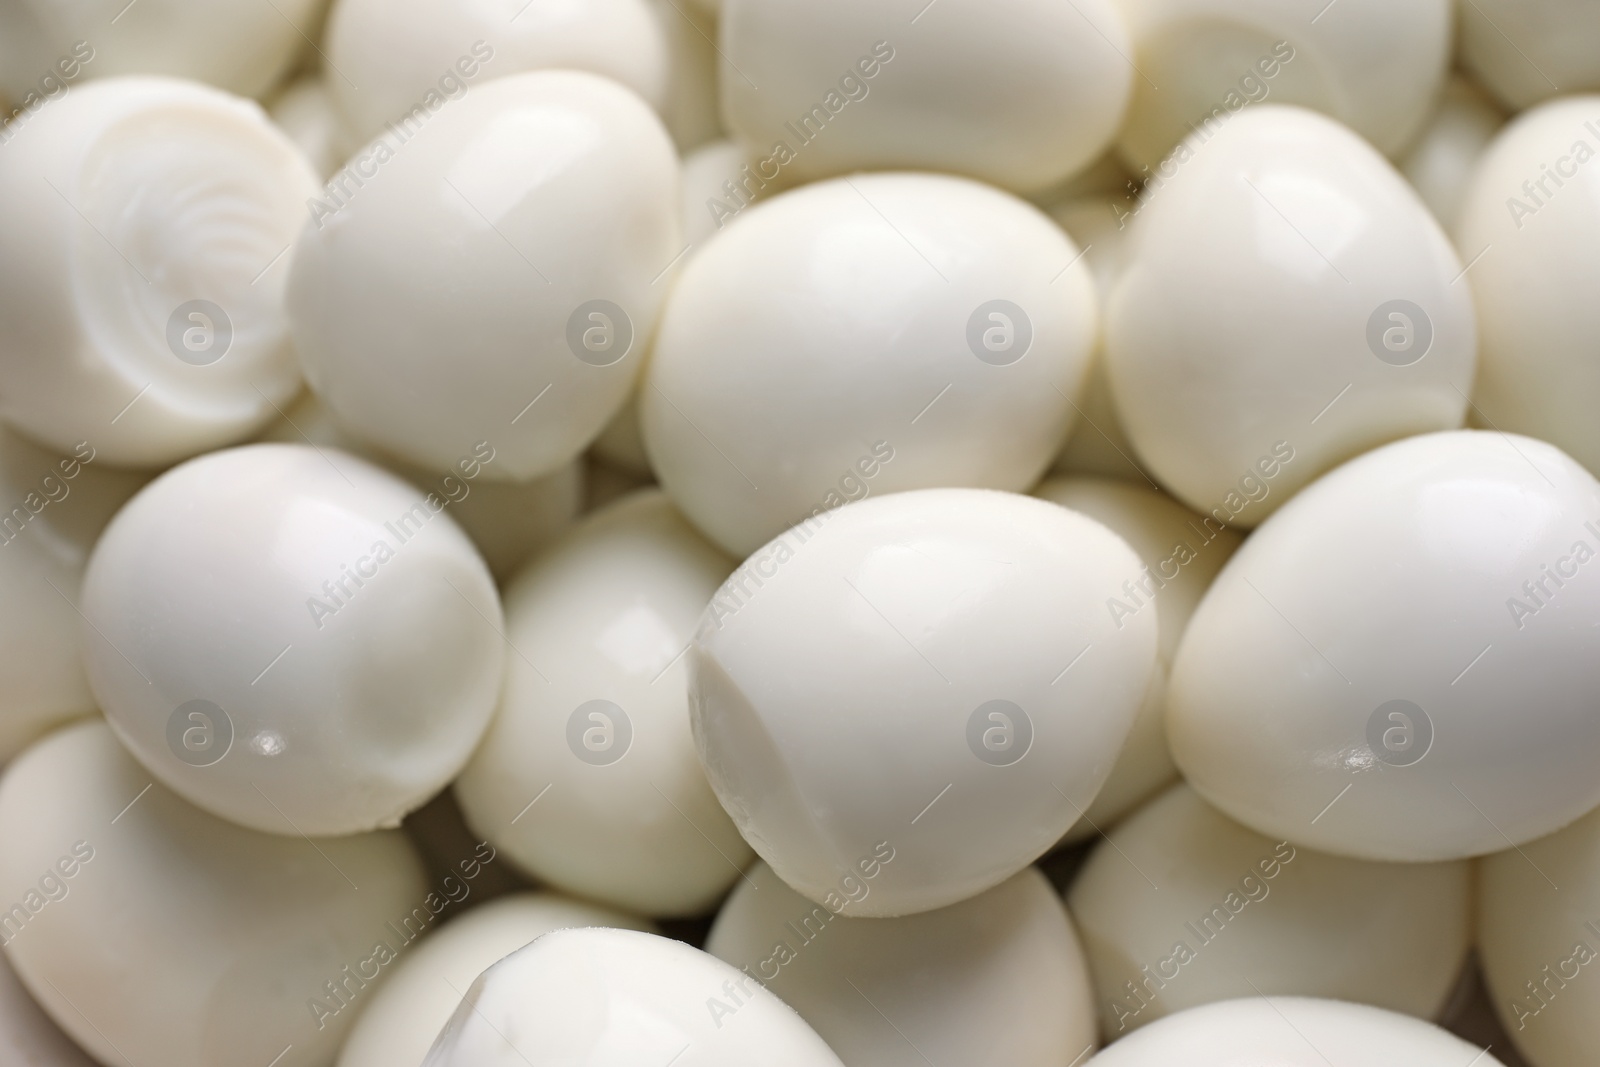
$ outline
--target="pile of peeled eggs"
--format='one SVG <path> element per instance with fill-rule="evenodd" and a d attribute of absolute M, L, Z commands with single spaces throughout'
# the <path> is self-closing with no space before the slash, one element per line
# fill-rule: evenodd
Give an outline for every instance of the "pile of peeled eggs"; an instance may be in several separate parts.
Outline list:
<path fill-rule="evenodd" d="M 1578 0 L 0 0 L 0 1067 L 1596 1067 L 1600 1049 L 1600 5 Z"/>

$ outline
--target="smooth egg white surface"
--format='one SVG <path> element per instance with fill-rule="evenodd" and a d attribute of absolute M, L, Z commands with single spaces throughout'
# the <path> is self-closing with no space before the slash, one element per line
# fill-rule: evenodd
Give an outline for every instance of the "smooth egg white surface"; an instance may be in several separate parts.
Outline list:
<path fill-rule="evenodd" d="M 1477 164 L 1507 117 L 1476 85 L 1454 74 L 1444 86 L 1433 114 L 1397 165 L 1447 232 L 1454 232 Z"/>
<path fill-rule="evenodd" d="M 992 889 L 950 907 L 894 919 L 856 919 L 837 915 L 789 890 L 765 863 L 756 863 L 720 911 L 705 949 L 758 981 L 799 1013 L 849 1066 L 915 1067 L 936 1049 L 939 1063 L 951 1066 L 1002 1063 L 1023 1067 L 1058 1067 L 1092 1051 L 1096 1037 L 1089 973 L 1071 923 L 1048 880 L 1035 869 L 1025 869 Z M 714 1010 L 719 1018 L 738 1010 L 732 999 L 719 999 Z"/>
<path fill-rule="evenodd" d="M 318 842 L 253 832 L 206 814 L 167 790 L 128 755 L 102 721 L 72 725 L 47 737 L 13 761 L 0 781 L 0 900 L 6 901 L 6 956 L 25 985 L 58 1025 L 100 1062 L 200 1067 L 241 1061 L 267 1063 L 292 1043 L 301 1063 L 330 1063 L 360 1004 L 374 992 L 358 973 L 381 941 L 390 957 L 407 949 L 393 930 L 423 904 L 428 890 L 416 851 L 400 832 L 383 832 Z M 313 999 L 325 1005 L 321 1014 L 307 1007 Z"/>
<path fill-rule="evenodd" d="M 1590 399 L 1600 391 L 1600 359 L 1592 341 L 1600 327 L 1600 311 L 1588 297 L 1600 283 L 1600 168 L 1600 94 L 1556 99 L 1518 116 L 1494 139 L 1474 171 L 1456 231 L 1461 254 L 1477 259 L 1469 277 L 1477 307 L 1481 344 L 1481 370 L 1474 394 L 1479 424 L 1537 437 L 1561 447 L 1592 472 L 1600 471 L 1600 435 Z"/>
<path fill-rule="evenodd" d="M 653 916 L 696 916 L 712 908 L 751 856 L 712 792 L 698 761 L 689 718 L 687 649 L 704 606 L 735 564 L 693 530 L 658 489 L 628 496 L 587 517 L 513 579 L 505 594 L 506 636 L 511 648 L 497 712 L 475 755 L 454 784 L 467 824 L 502 850 L 515 865 L 544 882 L 599 902 Z"/>
<path fill-rule="evenodd" d="M 1126 106 L 1134 73 L 1129 63 L 1130 45 L 1117 4 L 1106 0 L 1079 0 L 1065 7 L 1045 0 L 905 0 L 865 5 L 846 0 L 725 0 L 720 18 L 720 48 L 726 59 L 720 75 L 723 114 L 732 135 L 751 153 L 795 177 L 813 180 L 861 170 L 898 169 L 951 171 L 1024 193 L 1046 189 L 1088 167 L 1110 143 Z"/>
<path fill-rule="evenodd" d="M 363 143 L 392 128 L 460 101 L 487 81 L 537 70 L 563 69 L 590 72 L 627 87 L 655 108 L 666 99 L 670 65 L 664 26 L 649 0 L 460 0 L 340 0 L 332 8 L 323 46 L 331 72 L 328 84 L 354 143 Z"/>
<path fill-rule="evenodd" d="M 1382 0 L 1347 0 L 1316 10 L 1294 0 L 1119 0 L 1132 44 L 1131 59 L 1138 69 L 1128 114 L 1118 134 L 1117 147 L 1134 170 L 1151 171 L 1198 124 L 1227 121 L 1265 102 L 1291 104 L 1318 110 L 1347 125 L 1379 151 L 1392 156 L 1404 149 L 1422 126 L 1448 70 L 1455 6 L 1450 0 L 1411 0 L 1401 5 Z"/>
<path fill-rule="evenodd" d="M 1414 437 L 1368 453 L 1304 489 L 1249 538 L 1210 587 L 1178 649 L 1169 687 L 1167 729 L 1174 758 L 1196 791 L 1233 818 L 1268 836 L 1350 857 L 1403 861 L 1447 860 L 1495 852 L 1552 832 L 1600 804 L 1600 781 L 1591 771 L 1600 754 L 1600 721 L 1589 711 L 1600 680 L 1600 565 L 1600 482 L 1557 448 L 1532 439 L 1491 432 L 1459 431 Z"/>
<path fill-rule="evenodd" d="M 841 1067 L 839 1059 L 793 1010 L 732 967 L 684 943 L 634 931 L 594 928 L 551 932 L 490 968 L 474 983 L 427 1058 L 423 1067 L 525 1067 L 529 1062 L 673 1063 L 675 1067 L 743 1067 L 756 1062 L 773 1067 Z M 732 1018 L 721 1019 L 708 1009 L 713 999 L 738 995 L 741 1004 Z"/>
<path fill-rule="evenodd" d="M 1197 130 L 1163 168 L 1172 175 L 1146 191 L 1107 313 L 1106 354 L 1112 396 L 1130 440 L 1149 471 L 1188 506 L 1236 527 L 1253 527 L 1301 487 L 1337 464 L 1393 439 L 1460 426 L 1472 387 L 1476 342 L 1472 300 L 1457 254 L 1418 196 L 1392 166 L 1348 128 L 1306 109 L 1262 105 L 1243 113 L 1218 130 Z"/>
<path fill-rule="evenodd" d="M 608 79 L 573 71 L 542 71 L 492 80 L 447 105 L 404 138 L 392 131 L 362 151 L 330 182 L 296 245 L 288 299 L 291 324 L 307 379 L 343 428 L 371 444 L 428 469 L 449 469 L 480 440 L 492 441 L 500 457 L 484 474 L 492 480 L 526 481 L 549 473 L 577 456 L 627 400 L 670 280 L 668 272 L 682 251 L 676 152 L 660 122 L 636 95 Z"/>
<path fill-rule="evenodd" d="M 1050 848 L 1094 799 L 1124 743 L 1156 665 L 1157 621 L 1151 611 L 1114 623 L 1104 605 L 1142 565 L 1128 544 L 1091 518 L 1032 498 L 989 491 L 945 489 L 875 497 L 808 520 L 757 552 L 716 591 L 690 648 L 691 712 L 697 746 L 714 790 L 750 845 L 800 895 L 853 917 L 901 916 L 953 904 L 1002 882 Z"/>
<path fill-rule="evenodd" d="M 40 0 L 18 0 L 0 7 L 0 98 L 8 94 L 19 107 L 30 94 L 50 94 L 49 76 L 57 74 L 57 86 L 81 78 L 157 74 L 200 81 L 247 97 L 267 92 L 287 69 L 310 36 L 316 36 L 326 0 L 274 0 L 270 5 L 248 0 L 145 0 L 133 5 L 124 0 L 79 0 L 68 5 Z M 75 57 L 83 63 L 62 63 Z"/>
<path fill-rule="evenodd" d="M 427 493 L 355 457 L 301 446 L 262 444 L 210 454 L 173 469 L 147 486 L 120 511 L 96 546 L 84 579 L 82 636 L 91 690 L 119 736 L 162 783 L 213 814 L 274 834 L 337 835 L 394 825 L 457 776 L 487 726 L 501 682 L 505 650 L 500 602 L 489 571 L 437 492 Z"/>
<path fill-rule="evenodd" d="M 339 1052 L 338 1067 L 393 1067 L 400 1064 L 421 1064 L 441 1029 L 447 1024 L 465 992 L 485 969 L 538 938 L 555 930 L 599 926 L 654 932 L 649 923 L 625 914 L 548 892 L 524 892 L 497 898 L 445 924 L 395 964 L 392 971 L 363 1007 Z"/>
<path fill-rule="evenodd" d="M 1207 1005 L 1176 1014 L 1110 1045 L 1088 1062 L 1090 1067 L 1237 1067 L 1243 1064 L 1269 1064 L 1273 1067 L 1466 1067 L 1503 1067 L 1502 1062 L 1491 1053 L 1425 1021 L 1370 1006 L 1313 998 L 1259 996 Z"/>
<path fill-rule="evenodd" d="M 1156 612 L 1159 626 L 1158 663 L 1133 726 L 1107 782 L 1079 821 L 1068 830 L 1064 842 L 1083 841 L 1103 831 L 1176 776 L 1164 731 L 1168 672 L 1180 638 L 1208 586 L 1241 542 L 1239 534 L 1208 517 L 1198 515 L 1157 490 L 1104 478 L 1048 478 L 1032 495 L 1080 512 L 1110 528 L 1139 554 L 1144 569 L 1107 600 L 1106 609 L 1113 622 L 1123 623 L 1137 612 Z"/>
<path fill-rule="evenodd" d="M 1536 1067 L 1581 1067 L 1600 1058 L 1600 1035 L 1594 1023 L 1600 1016 L 1600 990 L 1587 980 L 1600 955 L 1600 812 L 1593 812 L 1554 834 L 1483 859 L 1478 866 L 1477 944 L 1494 1009 L 1519 1051 Z"/>
<path fill-rule="evenodd" d="M 1459 58 L 1462 65 L 1509 107 L 1523 109 L 1564 93 L 1591 92 L 1600 89 L 1600 10 L 1582 0 L 1473 0 L 1460 8 Z"/>
<path fill-rule="evenodd" d="M 931 174 L 870 174 L 820 183 L 750 206 L 690 258 L 668 304 L 639 396 L 645 445 L 662 485 L 691 521 L 734 556 L 745 556 L 809 514 L 865 495 L 951 485 L 1026 491 L 1063 445 L 1092 349 L 1098 320 L 1093 281 L 1075 244 L 1038 209 L 1010 195 L 965 179 Z"/>
<path fill-rule="evenodd" d="M 1067 903 L 1083 938 L 1095 984 L 1102 1032 L 1114 1039 L 1187 1007 L 1252 995 L 1314 996 L 1366 1003 L 1414 1016 L 1435 1017 L 1445 1005 L 1464 963 L 1471 934 L 1471 866 L 1467 863 L 1382 863 L 1331 856 L 1260 835 L 1230 820 L 1180 782 L 1137 811 L 1100 843 L 1068 892 Z"/>

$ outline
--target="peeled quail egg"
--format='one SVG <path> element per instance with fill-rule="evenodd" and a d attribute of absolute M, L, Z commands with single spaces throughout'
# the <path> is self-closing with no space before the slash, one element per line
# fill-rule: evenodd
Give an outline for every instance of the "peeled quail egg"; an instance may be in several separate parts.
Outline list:
<path fill-rule="evenodd" d="M 965 179 L 933 174 L 870 174 L 818 183 L 748 207 L 690 258 L 668 304 L 640 393 L 642 428 L 651 463 L 667 492 L 693 523 L 734 556 L 744 556 L 814 511 L 874 494 L 938 486 L 970 486 L 1022 491 L 1032 486 L 1062 446 L 1094 341 L 1097 321 L 1093 282 L 1075 244 L 1037 208 L 1007 194 Z"/>
<path fill-rule="evenodd" d="M 1341 855 L 1406 862 L 1454 859 L 1502 850 L 1550 833 L 1600 804 L 1600 720 L 1589 710 L 1600 679 L 1600 567 L 1587 567 L 1600 553 L 1600 483 L 1563 452 L 1541 441 L 1493 432 L 1458 431 L 1409 438 L 1363 455 L 1304 489 L 1249 538 L 1210 587 L 1179 646 L 1170 681 L 1167 729 L 1174 758 L 1196 791 L 1227 814 L 1263 834 Z"/>
<path fill-rule="evenodd" d="M 158 467 L 247 438 L 301 388 L 283 300 L 289 255 L 317 180 L 303 155 L 256 104 L 196 83 L 150 76 L 87 81 L 31 117 L 0 150 L 0 318 L 0 417 L 48 446 L 67 452 L 86 440 L 107 465 Z"/>
<path fill-rule="evenodd" d="M 722 110 L 733 136 L 768 169 L 809 181 L 860 170 L 900 168 L 956 172 L 1023 192 L 1046 189 L 1090 165 L 1109 144 L 1122 117 L 1135 76 L 1122 16 L 1112 0 L 1079 0 L 1064 6 L 1044 0 L 899 0 L 865 5 L 851 0 L 725 0 L 720 18 Z"/>
<path fill-rule="evenodd" d="M 841 1067 L 835 1054 L 786 1004 L 732 967 L 684 943 L 634 931 L 594 928 L 551 932 L 486 970 L 470 989 L 425 1062 L 425 1067 L 522 1067 L 535 1062 L 670 1063 L 677 1067 L 740 1067 L 756 1062 L 773 1067 Z M 730 1018 L 720 1018 L 708 1009 L 713 1000 L 730 997 L 737 1007 Z"/>
<path fill-rule="evenodd" d="M 712 786 L 748 842 L 792 889 L 838 913 L 867 917 L 898 916 L 948 906 L 1000 883 L 1046 851 L 1087 808 L 1111 771 L 1156 666 L 1157 621 L 1153 611 L 1114 621 L 1105 604 L 1143 571 L 1135 552 L 1110 530 L 1083 515 L 1037 499 L 990 491 L 945 489 L 887 495 L 816 515 L 754 553 L 711 598 L 690 651 L 694 734 Z"/>
<path fill-rule="evenodd" d="M 505 648 L 499 599 L 484 561 L 450 516 L 443 486 L 424 492 L 352 456 L 299 446 L 263 444 L 209 454 L 173 469 L 144 488 L 115 518 L 97 545 L 84 579 L 82 637 L 92 693 L 123 741 L 162 783 L 206 810 L 252 828 L 282 834 L 346 834 L 394 824 L 448 783 L 464 765 L 488 723 L 500 685 Z M 463 458 L 464 474 L 486 458 L 481 453 Z"/>
<path fill-rule="evenodd" d="M 493 440 L 500 455 L 485 478 L 522 481 L 545 475 L 576 457 L 627 400 L 681 247 L 675 150 L 660 123 L 638 97 L 610 80 L 574 71 L 543 71 L 492 80 L 401 132 L 392 131 L 363 150 L 329 183 L 296 247 L 288 297 L 291 323 L 307 378 L 343 428 L 371 444 L 428 469 L 446 470 L 479 440 Z"/>
<path fill-rule="evenodd" d="M 1443 231 L 1405 180 L 1372 147 L 1337 122 L 1305 109 L 1269 106 L 1249 110 L 1218 128 L 1200 127 L 1163 166 L 1163 180 L 1147 188 L 1108 310 L 1106 350 L 1112 396 L 1130 439 L 1150 472 L 1186 504 L 1229 525 L 1251 527 L 1323 471 L 1392 439 L 1460 426 L 1471 392 L 1476 346 L 1472 298 L 1459 260 Z"/>

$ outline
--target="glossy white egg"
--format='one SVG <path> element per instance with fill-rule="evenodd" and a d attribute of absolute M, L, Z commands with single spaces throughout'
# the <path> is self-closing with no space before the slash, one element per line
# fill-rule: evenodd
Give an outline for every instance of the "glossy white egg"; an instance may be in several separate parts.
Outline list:
<path fill-rule="evenodd" d="M 310 37 L 316 36 L 327 0 L 275 0 L 268 4 L 245 0 L 81 0 L 70 4 L 21 0 L 0 7 L 0 97 L 10 95 L 15 106 L 23 106 L 31 95 L 49 101 L 81 79 L 136 74 L 151 74 L 193 79 L 250 97 L 265 93 L 280 78 Z"/>
<path fill-rule="evenodd" d="M 691 528 L 658 490 L 628 496 L 589 517 L 517 575 L 506 591 L 506 636 L 511 649 L 499 709 L 476 754 L 455 783 L 455 793 L 469 825 L 537 879 L 596 901 L 654 916 L 694 916 L 711 909 L 749 860 L 750 852 L 718 803 L 697 760 L 689 719 L 687 649 L 702 610 L 735 564 Z"/>
<path fill-rule="evenodd" d="M 690 258 L 668 304 L 640 395 L 642 426 L 652 465 L 667 492 L 693 523 L 734 555 L 743 557 L 811 513 L 870 495 L 943 485 L 1025 491 L 1043 472 L 1065 439 L 1097 329 L 1094 284 L 1075 244 L 1038 209 L 1010 195 L 965 179 L 929 174 L 875 174 L 817 183 L 747 208 Z"/>
<path fill-rule="evenodd" d="M 38 743 L 11 764 L 0 784 L 0 928 L 16 973 L 52 1018 L 101 1063 L 207 1067 L 220 1063 L 268 1063 L 292 1044 L 299 1063 L 330 1063 L 356 1011 L 390 963 L 429 922 L 430 893 L 414 848 L 396 831 L 318 842 L 253 832 L 208 815 L 167 790 L 128 755 L 102 722 L 69 726 Z"/>
<path fill-rule="evenodd" d="M 1176 1014 L 1110 1045 L 1087 1063 L 1089 1067 L 1233 1067 L 1260 1064 L 1275 1067 L 1468 1067 L 1504 1067 L 1495 1055 L 1425 1021 L 1391 1011 L 1341 1001 L 1312 998 L 1255 996 L 1203 1006 Z"/>
<path fill-rule="evenodd" d="M 1201 128 L 1163 165 L 1161 182 L 1146 190 L 1107 316 L 1106 350 L 1112 395 L 1128 435 L 1148 469 L 1184 503 L 1229 525 L 1253 527 L 1302 486 L 1343 461 L 1398 437 L 1460 426 L 1472 386 L 1476 343 L 1471 292 L 1450 242 L 1411 187 L 1372 147 L 1330 118 L 1302 109 L 1263 105 L 1216 129 Z"/>
<path fill-rule="evenodd" d="M 991 491 L 948 489 L 886 495 L 812 517 L 753 554 L 716 593 L 694 638 L 690 700 L 696 740 L 713 788 L 749 843 L 792 889 L 838 913 L 864 917 L 900 916 L 954 904 L 1002 882 L 1050 848 L 1094 799 L 1122 746 L 1156 665 L 1157 624 L 1154 611 L 1116 619 L 1107 608 L 1126 580 L 1141 577 L 1141 562 L 1125 542 L 1093 519 L 1036 499 Z"/>
<path fill-rule="evenodd" d="M 422 1063 L 441 1029 L 448 1023 L 463 994 L 486 968 L 553 930 L 598 926 L 651 931 L 650 924 L 631 916 L 554 894 L 529 892 L 500 897 L 450 921 L 398 961 L 382 985 L 368 998 L 340 1050 L 337 1067 L 392 1067 Z"/>
<path fill-rule="evenodd" d="M 1455 229 L 1476 165 L 1505 121 L 1504 113 L 1480 88 L 1460 76 L 1453 76 L 1446 82 L 1434 111 L 1415 140 L 1397 164 L 1441 225 L 1449 232 Z"/>
<path fill-rule="evenodd" d="M 1520 110 L 1561 94 L 1600 90 L 1600 10 L 1582 0 L 1472 0 L 1461 5 L 1459 55 L 1461 64 L 1510 108 Z"/>
<path fill-rule="evenodd" d="M 1405 147 L 1424 123 L 1449 66 L 1455 4 L 1450 0 L 1411 0 L 1401 5 L 1382 0 L 1343 0 L 1311 6 L 1295 0 L 1257 0 L 1244 6 L 1233 0 L 1119 0 L 1133 45 L 1130 54 L 1139 71 L 1126 119 L 1118 135 L 1118 148 L 1134 169 L 1148 173 L 1197 126 L 1221 125 L 1263 103 L 1293 104 L 1318 110 L 1346 124 L 1384 154 L 1394 155 Z"/>
<path fill-rule="evenodd" d="M 571 71 L 545 71 L 492 80 L 439 110 L 407 134 L 392 131 L 362 151 L 329 183 L 297 245 L 289 291 L 290 318 L 307 379 L 345 429 L 375 446 L 429 469 L 448 469 L 479 440 L 493 440 L 500 456 L 485 477 L 524 481 L 549 473 L 577 456 L 627 400 L 669 281 L 669 270 L 681 252 L 676 156 L 664 128 L 638 97 L 608 79 Z"/>
<path fill-rule="evenodd" d="M 1474 260 L 1468 275 L 1477 306 L 1481 340 L 1481 369 L 1474 394 L 1476 423 L 1544 439 L 1566 450 L 1592 472 L 1600 472 L 1600 430 L 1591 400 L 1600 394 L 1600 358 L 1593 341 L 1600 328 L 1600 310 L 1589 296 L 1600 283 L 1600 163 L 1600 94 L 1555 99 L 1517 117 L 1494 139 L 1474 172 L 1456 231 L 1461 254 Z"/>
<path fill-rule="evenodd" d="M 551 1062 L 669 1064 L 675 1067 L 745 1067 L 753 1062 L 773 1067 L 841 1067 L 839 1059 L 791 1008 L 725 963 L 682 942 L 633 931 L 593 928 L 551 932 L 487 970 L 473 985 L 426 1060 L 424 1067 L 516 1067 Z M 709 1010 L 714 1002 L 732 995 L 739 1003 L 730 1019 Z"/>
<path fill-rule="evenodd" d="M 1600 984 L 1590 980 L 1600 955 L 1600 812 L 1593 812 L 1554 834 L 1484 858 L 1479 862 L 1477 944 L 1494 1010 L 1520 1053 L 1535 1067 L 1583 1067 L 1600 1059 Z"/>
<path fill-rule="evenodd" d="M 464 0 L 340 0 L 333 7 L 323 44 L 330 89 L 356 144 L 366 142 L 398 126 L 405 128 L 477 91 L 487 81 L 537 70 L 567 69 L 597 74 L 627 87 L 658 108 L 667 93 L 669 61 L 663 26 L 649 0 Z M 528 136 L 542 139 L 558 132 L 548 127 L 541 133 L 527 131 Z"/>
<path fill-rule="evenodd" d="M 977 1067 L 998 1062 L 1023 1067 L 1060 1067 L 1091 1052 L 1096 1042 L 1092 987 L 1078 939 L 1056 893 L 1038 870 L 1027 868 L 992 889 L 949 907 L 896 919 L 859 919 L 842 916 L 791 891 L 764 862 L 755 864 L 720 911 L 705 950 L 736 967 L 795 1009 L 848 1065 L 925 1067 L 929 1056 L 945 1067 Z M 731 1000 L 722 1000 L 715 1010 L 720 1017 L 738 1009 Z"/>
<path fill-rule="evenodd" d="M 1401 861 L 1445 860 L 1492 852 L 1550 833 L 1600 804 L 1600 720 L 1590 711 L 1600 674 L 1600 566 L 1587 566 L 1600 552 L 1600 483 L 1563 452 L 1533 439 L 1490 432 L 1461 431 L 1416 437 L 1367 453 L 1309 486 L 1255 532 L 1215 580 L 1185 633 L 1170 679 L 1167 730 L 1174 757 L 1194 789 L 1226 814 L 1266 835 L 1341 855 Z"/>
<path fill-rule="evenodd" d="M 1101 1030 L 1111 1040 L 1186 1008 L 1255 994 L 1310 996 L 1366 1003 L 1414 1016 L 1436 1017 L 1454 988 L 1471 940 L 1471 869 L 1469 863 L 1384 863 L 1336 857 L 1257 834 L 1220 814 L 1186 785 L 1177 784 L 1131 816 L 1098 845 L 1072 885 L 1066 900 L 1082 937 L 1095 983 Z"/>
<path fill-rule="evenodd" d="M 862 4 L 847 0 L 724 0 L 720 20 L 722 109 L 730 131 L 752 156 L 806 181 L 862 170 L 905 168 L 956 172 L 1023 192 L 1047 189 L 1090 165 L 1109 144 L 1125 111 L 1133 78 L 1130 41 L 1117 5 L 1109 0 L 1078 0 L 1066 7 L 1044 0 L 901 0 L 887 4 Z"/>
<path fill-rule="evenodd" d="M 353 456 L 301 446 L 262 444 L 210 454 L 171 470 L 147 486 L 116 516 L 97 545 L 84 578 L 82 635 L 91 689 L 119 736 L 159 780 L 205 810 L 252 828 L 282 834 L 346 834 L 394 824 L 456 777 L 487 726 L 499 690 L 505 652 L 499 599 L 487 567 L 451 517 L 445 488 L 424 492 Z"/>
<path fill-rule="evenodd" d="M 1088 478 L 1050 478 L 1035 489 L 1033 495 L 1087 515 L 1124 539 L 1141 558 L 1143 572 L 1129 578 L 1107 605 L 1107 613 L 1124 626 L 1135 613 L 1155 612 L 1159 624 L 1158 663 L 1132 728 L 1108 780 L 1080 820 L 1065 835 L 1066 842 L 1085 840 L 1105 830 L 1177 775 L 1164 733 L 1167 679 L 1179 640 L 1207 587 L 1241 542 L 1238 534 L 1209 517 L 1198 515 L 1160 492 L 1139 485 Z"/>
<path fill-rule="evenodd" d="M 0 162 L 0 328 L 0 417 L 51 447 L 67 451 L 86 440 L 109 465 L 157 467 L 247 438 L 301 387 L 283 306 L 287 259 L 317 181 L 303 155 L 256 104 L 196 83 L 164 78 L 99 79 L 76 87 L 7 134 Z"/>

